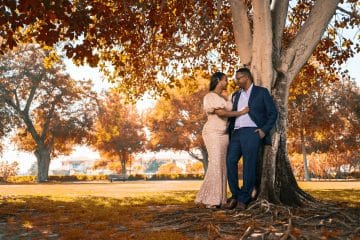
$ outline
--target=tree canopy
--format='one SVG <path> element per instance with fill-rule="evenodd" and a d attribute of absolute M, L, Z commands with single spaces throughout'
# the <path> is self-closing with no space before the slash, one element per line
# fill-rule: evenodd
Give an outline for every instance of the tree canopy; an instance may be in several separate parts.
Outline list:
<path fill-rule="evenodd" d="M 16 46 L 22 42 L 33 42 L 52 47 L 56 45 L 70 58 L 78 64 L 87 63 L 91 66 L 99 66 L 107 75 L 110 81 L 119 82 L 119 89 L 137 98 L 145 92 L 163 92 L 165 85 L 174 86 L 177 82 L 179 74 L 191 74 L 194 67 L 200 67 L 204 69 L 221 69 L 227 72 L 237 66 L 239 62 L 236 50 L 243 53 L 248 45 L 247 52 L 251 50 L 253 39 L 245 36 L 248 28 L 253 28 L 254 4 L 249 1 L 211 1 L 207 0 L 191 1 L 171 1 L 157 0 L 145 1 L 141 0 L 133 1 L 68 0 L 58 1 L 49 0 L 45 1 L 33 0 L 8 1 L 3 0 L 0 9 L 0 32 L 1 40 L 0 47 L 3 52 Z M 355 0 L 343 1 L 346 8 L 338 6 L 336 16 L 314 53 L 315 58 L 322 63 L 322 66 L 334 69 L 334 63 L 340 64 L 359 51 L 359 44 L 341 34 L 341 29 L 358 26 L 360 20 Z M 288 11 L 282 11 L 280 15 L 285 13 L 285 17 L 279 16 L 273 17 L 274 25 L 286 18 L 288 13 L 287 23 L 284 27 L 284 34 L 279 34 L 283 49 L 291 48 L 298 33 L 306 27 L 306 21 L 316 1 L 310 0 L 299 0 L 297 1 L 270 1 L 274 8 L 274 14 L 282 8 L 290 7 Z M 238 15 L 244 10 L 248 12 L 249 25 L 244 25 L 244 39 L 238 37 L 237 20 Z M 290 54 L 290 51 L 275 50 L 274 54 Z M 241 61 L 248 65 L 249 59 L 243 54 Z M 240 39 L 245 41 L 238 45 Z"/>

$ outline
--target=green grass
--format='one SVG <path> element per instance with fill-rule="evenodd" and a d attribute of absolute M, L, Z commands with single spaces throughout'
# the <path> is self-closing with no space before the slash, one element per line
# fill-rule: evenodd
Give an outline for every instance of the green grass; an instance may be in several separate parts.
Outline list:
<path fill-rule="evenodd" d="M 201 181 L 192 181 L 174 182 L 169 181 L 165 182 L 149 182 L 105 184 L 44 184 L 22 185 L 0 185 L 0 222 L 6 222 L 6 229 L 1 229 L 0 223 L 0 232 L 5 232 L 9 236 L 17 236 L 21 239 L 21 235 L 29 239 L 44 239 L 54 237 L 58 239 L 187 239 L 181 233 L 170 231 L 155 232 L 147 229 L 153 218 L 153 214 L 170 207 L 181 208 L 192 207 L 197 190 L 200 186 Z M 360 189 L 358 183 L 318 183 L 304 183 L 302 187 L 309 193 L 320 200 L 338 202 L 347 207 L 360 207 Z"/>

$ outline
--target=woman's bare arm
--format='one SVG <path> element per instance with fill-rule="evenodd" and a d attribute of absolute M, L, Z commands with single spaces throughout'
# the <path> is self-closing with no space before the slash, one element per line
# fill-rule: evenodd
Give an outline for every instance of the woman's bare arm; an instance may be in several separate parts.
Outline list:
<path fill-rule="evenodd" d="M 216 114 L 220 117 L 237 117 L 245 114 L 249 112 L 249 108 L 247 107 L 246 106 L 243 110 L 239 111 L 229 111 L 222 109 L 217 109 L 213 112 Z"/>

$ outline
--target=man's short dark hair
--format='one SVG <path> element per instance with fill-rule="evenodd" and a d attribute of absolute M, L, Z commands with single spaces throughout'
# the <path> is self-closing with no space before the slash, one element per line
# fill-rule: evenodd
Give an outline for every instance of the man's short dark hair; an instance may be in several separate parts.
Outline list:
<path fill-rule="evenodd" d="M 244 67 L 239 69 L 236 71 L 236 73 L 240 73 L 245 75 L 249 77 L 249 78 L 253 83 L 253 77 L 251 73 L 249 68 Z"/>

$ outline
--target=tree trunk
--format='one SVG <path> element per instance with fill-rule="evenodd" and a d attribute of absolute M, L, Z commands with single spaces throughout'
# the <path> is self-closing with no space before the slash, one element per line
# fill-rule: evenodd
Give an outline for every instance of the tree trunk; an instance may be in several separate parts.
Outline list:
<path fill-rule="evenodd" d="M 305 142 L 304 130 L 302 128 L 301 130 L 301 142 L 302 150 L 304 165 L 304 173 L 305 181 L 310 181 L 310 177 L 308 169 L 308 165 L 306 149 Z"/>
<path fill-rule="evenodd" d="M 121 174 L 124 176 L 126 176 L 126 166 L 127 154 L 125 152 L 121 152 L 119 155 L 119 157 L 121 165 Z"/>
<path fill-rule="evenodd" d="M 50 160 L 50 152 L 46 147 L 42 146 L 41 146 L 37 148 L 34 153 L 37 159 L 38 168 L 37 179 L 38 182 L 45 182 L 48 180 L 48 176 Z"/>
<path fill-rule="evenodd" d="M 200 150 L 201 154 L 202 157 L 200 157 L 196 154 L 191 151 L 188 151 L 188 154 L 195 159 L 199 161 L 203 164 L 204 174 L 206 174 L 208 166 L 208 153 L 205 146 L 203 144 L 201 147 L 200 145 L 198 149 Z"/>
<path fill-rule="evenodd" d="M 204 171 L 204 175 L 206 174 L 208 167 L 208 153 L 206 149 L 207 148 L 201 148 L 202 160 Z"/>
<path fill-rule="evenodd" d="M 288 156 L 286 135 L 288 111 L 288 103 L 289 87 L 287 86 L 288 82 L 286 76 L 279 74 L 276 87 L 273 92 L 273 98 L 278 109 L 279 114 L 272 137 L 272 146 L 264 146 L 264 153 L 263 158 L 259 198 L 262 198 L 274 203 L 281 203 L 293 206 L 300 206 L 310 201 L 314 200 L 312 197 L 300 189 L 297 183 L 292 170 Z"/>

